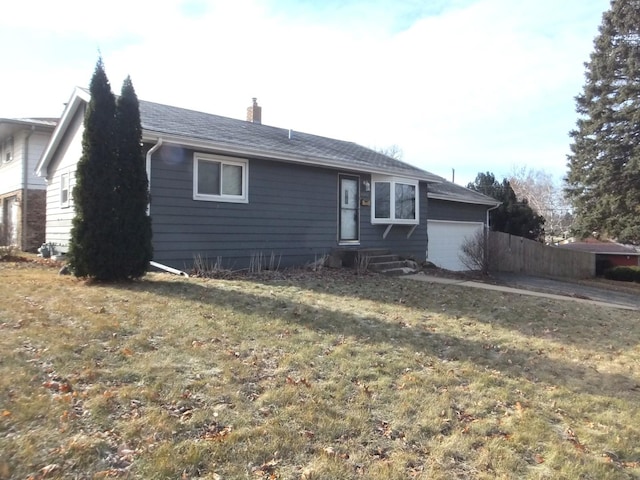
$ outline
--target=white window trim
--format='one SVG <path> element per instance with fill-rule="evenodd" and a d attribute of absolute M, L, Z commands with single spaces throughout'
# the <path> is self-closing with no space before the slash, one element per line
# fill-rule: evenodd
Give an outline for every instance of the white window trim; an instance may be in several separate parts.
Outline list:
<path fill-rule="evenodd" d="M 9 163 L 13 161 L 14 157 L 14 141 L 13 137 L 9 137 L 3 144 L 2 155 L 2 163 Z"/>
<path fill-rule="evenodd" d="M 249 167 L 247 159 L 243 159 L 210 154 L 198 153 L 194 153 L 193 164 L 193 199 L 201 201 L 209 201 L 235 203 L 248 203 L 248 169 Z M 242 195 L 234 195 L 222 194 L 218 195 L 206 194 L 202 194 L 198 192 L 198 165 L 199 161 L 209 161 L 219 163 L 222 165 L 229 165 L 240 166 L 242 169 Z"/>
<path fill-rule="evenodd" d="M 60 177 L 60 208 L 69 208 L 71 201 L 71 177 L 70 173 L 62 173 Z M 64 191 L 63 187 L 65 183 L 66 178 L 66 183 L 67 197 L 66 201 L 63 201 L 63 191 Z"/>
<path fill-rule="evenodd" d="M 420 217 L 419 206 L 420 202 L 419 181 L 400 177 L 372 175 L 371 182 L 372 186 L 371 197 L 372 202 L 371 211 L 371 224 L 396 225 L 418 225 Z M 396 184 L 400 184 L 414 186 L 416 194 L 415 201 L 415 219 L 395 219 L 395 188 Z M 390 218 L 375 218 L 376 207 L 375 202 L 376 196 L 375 194 L 376 184 L 380 182 L 390 183 Z"/>

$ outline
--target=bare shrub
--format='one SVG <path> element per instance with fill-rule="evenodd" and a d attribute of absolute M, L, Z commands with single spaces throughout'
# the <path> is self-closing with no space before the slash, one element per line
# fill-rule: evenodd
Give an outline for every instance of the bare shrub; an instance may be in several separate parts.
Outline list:
<path fill-rule="evenodd" d="M 466 237 L 460 249 L 459 259 L 468 270 L 479 271 L 486 275 L 489 271 L 494 252 L 491 246 L 487 229 L 477 230 L 471 237 Z"/>
<path fill-rule="evenodd" d="M 226 272 L 222 265 L 223 261 L 221 256 L 216 257 L 215 261 L 210 260 L 208 257 L 197 254 L 194 258 L 192 275 L 200 277 L 210 277 L 219 275 L 221 273 Z"/>
<path fill-rule="evenodd" d="M 0 246 L 0 261 L 6 260 L 13 256 L 17 250 L 15 245 L 9 245 L 7 246 Z"/>
<path fill-rule="evenodd" d="M 265 270 L 270 271 L 278 271 L 280 266 L 281 259 L 281 255 L 276 255 L 273 251 L 267 259 L 263 252 L 255 252 L 251 255 L 248 272 L 251 273 L 259 273 Z"/>
<path fill-rule="evenodd" d="M 359 254 L 357 257 L 356 262 L 356 272 L 358 275 L 365 274 L 368 270 L 370 262 L 370 256 L 365 254 L 363 255 Z"/>
<path fill-rule="evenodd" d="M 328 258 L 328 255 L 324 255 L 320 256 L 319 258 L 317 254 L 315 255 L 314 256 L 314 261 L 305 265 L 304 269 L 312 271 L 318 271 L 322 270 L 325 266 Z"/>

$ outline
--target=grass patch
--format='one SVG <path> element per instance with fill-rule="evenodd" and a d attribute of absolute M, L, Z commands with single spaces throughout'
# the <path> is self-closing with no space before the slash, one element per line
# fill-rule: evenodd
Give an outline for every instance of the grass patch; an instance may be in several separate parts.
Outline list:
<path fill-rule="evenodd" d="M 31 262 L 0 262 L 0 478 L 274 478 L 325 479 L 578 478 L 610 479 L 640 477 L 640 381 L 638 374 L 640 331 L 636 312 L 380 276 L 337 272 L 280 273 L 233 279 L 186 279 L 157 273 L 130 284 L 92 285 Z"/>

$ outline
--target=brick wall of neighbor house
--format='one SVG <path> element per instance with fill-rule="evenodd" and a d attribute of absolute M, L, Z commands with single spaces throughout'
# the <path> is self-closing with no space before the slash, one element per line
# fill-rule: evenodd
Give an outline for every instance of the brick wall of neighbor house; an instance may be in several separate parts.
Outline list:
<path fill-rule="evenodd" d="M 28 229 L 23 247 L 25 251 L 35 252 L 42 244 L 45 240 L 46 208 L 46 190 L 29 190 L 27 204 L 28 208 L 27 219 L 27 229 Z"/>
<path fill-rule="evenodd" d="M 611 266 L 638 266 L 639 262 L 639 256 L 623 255 L 616 255 L 596 254 L 596 260 L 607 260 Z"/>
<path fill-rule="evenodd" d="M 24 232 L 23 212 L 24 204 L 23 192 L 19 190 L 0 195 L 0 245 L 16 244 L 21 249 L 25 251 L 35 252 L 38 247 L 44 242 L 45 234 L 46 208 L 46 192 L 43 190 L 28 190 L 27 206 L 29 213 L 27 217 L 27 231 Z M 12 201 L 16 202 L 16 214 L 9 218 L 10 214 L 9 207 Z M 9 238 L 12 236 L 10 230 L 15 231 L 15 239 Z"/>

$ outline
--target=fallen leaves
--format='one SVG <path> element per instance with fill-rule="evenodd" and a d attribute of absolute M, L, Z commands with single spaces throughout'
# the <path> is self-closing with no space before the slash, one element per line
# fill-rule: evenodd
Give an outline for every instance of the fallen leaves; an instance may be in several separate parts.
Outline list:
<path fill-rule="evenodd" d="M 376 427 L 376 431 L 384 437 L 391 440 L 400 439 L 406 438 L 404 432 L 394 429 L 393 429 L 389 423 L 385 421 L 381 421 Z"/>
<path fill-rule="evenodd" d="M 311 384 L 307 379 L 303 377 L 298 379 L 293 379 L 292 377 L 288 376 L 286 378 L 286 384 L 298 386 L 299 385 L 303 385 L 308 388 L 310 388 Z"/>
<path fill-rule="evenodd" d="M 349 458 L 349 454 L 347 453 L 342 452 L 338 451 L 333 447 L 331 446 L 327 446 L 322 449 L 322 453 L 327 456 L 330 457 L 341 458 L 339 459 L 348 460 Z"/>
<path fill-rule="evenodd" d="M 564 436 L 566 440 L 573 444 L 575 448 L 582 452 L 586 452 L 586 448 L 585 445 L 580 442 L 575 432 L 569 427 L 567 427 L 564 432 Z"/>
<path fill-rule="evenodd" d="M 281 460 L 273 459 L 264 463 L 258 467 L 252 468 L 252 475 L 256 476 L 270 480 L 274 480 L 278 478 L 276 474 L 276 469 Z"/>
<path fill-rule="evenodd" d="M 212 423 L 205 425 L 202 429 L 199 437 L 205 440 L 221 441 L 225 439 L 232 431 L 232 427 L 228 425 L 222 425 L 216 422 L 212 422 Z"/>
<path fill-rule="evenodd" d="M 41 474 L 42 474 L 41 478 L 47 478 L 47 476 L 55 472 L 61 468 L 58 464 L 50 464 L 40 469 Z"/>
<path fill-rule="evenodd" d="M 55 392 L 63 393 L 67 393 L 72 392 L 73 388 L 72 387 L 68 380 L 57 381 L 50 380 L 43 382 L 42 387 L 46 388 Z"/>

